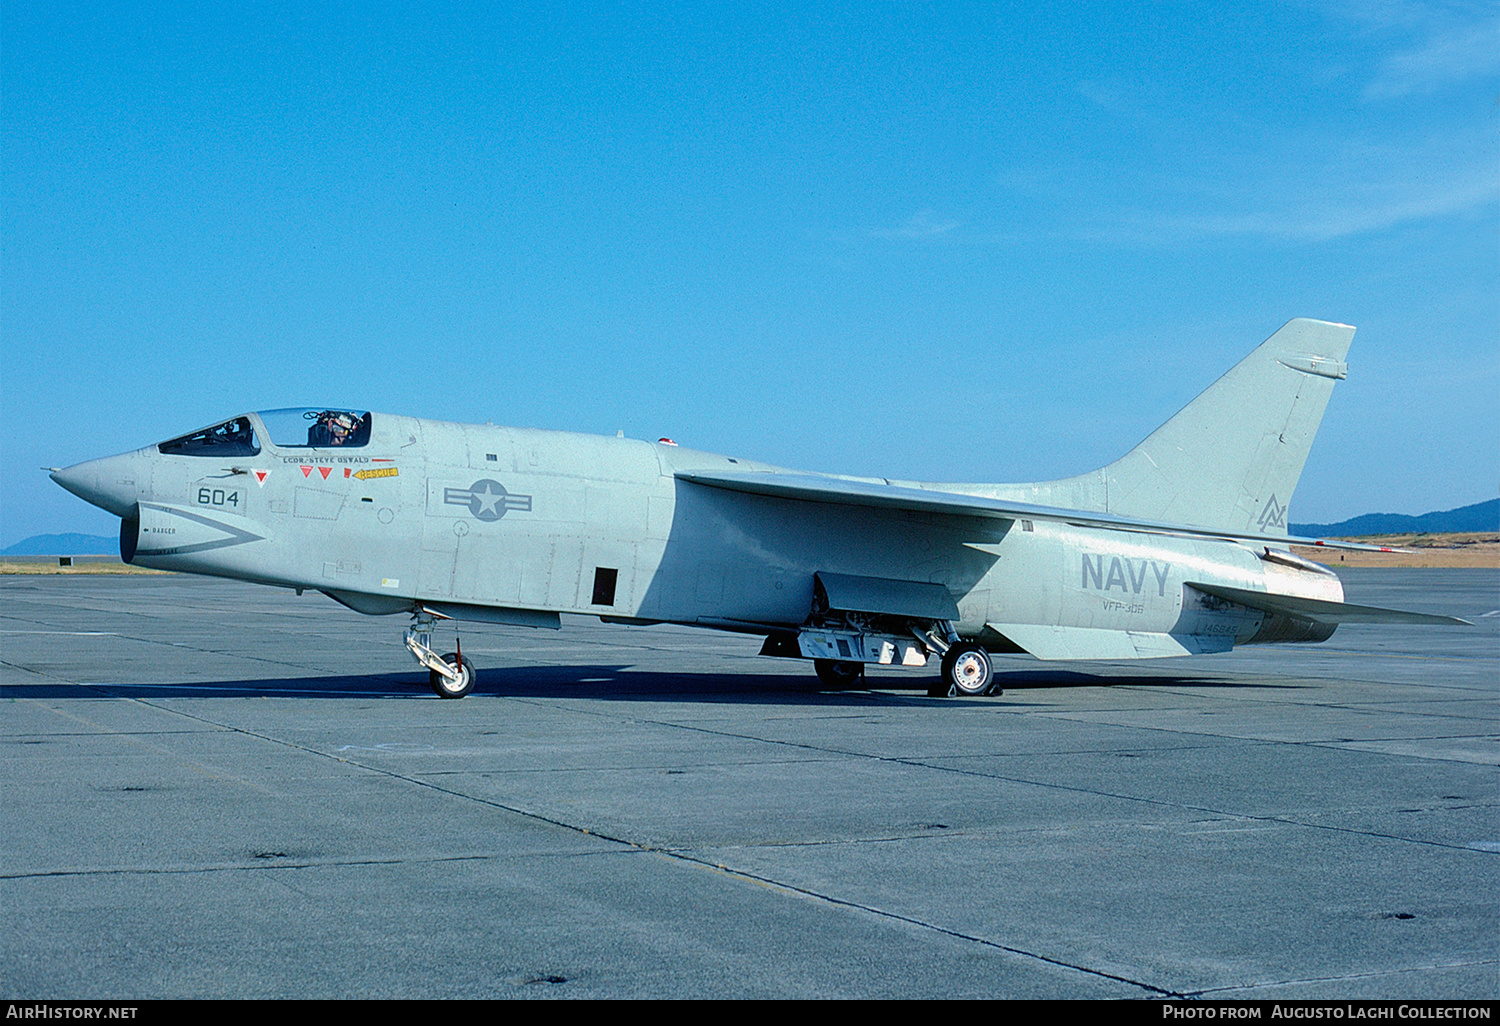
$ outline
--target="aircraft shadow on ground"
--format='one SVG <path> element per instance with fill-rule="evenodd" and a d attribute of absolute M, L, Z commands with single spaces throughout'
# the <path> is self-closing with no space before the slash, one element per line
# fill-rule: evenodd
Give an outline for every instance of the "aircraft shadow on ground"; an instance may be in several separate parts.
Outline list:
<path fill-rule="evenodd" d="M 482 701 L 486 698 L 595 698 L 613 700 L 783 703 L 794 698 L 828 704 L 861 704 L 873 693 L 924 701 L 931 674 L 883 675 L 868 678 L 863 686 L 843 691 L 829 689 L 809 673 L 806 677 L 788 674 L 663 672 L 633 669 L 626 665 L 570 665 L 566 666 L 498 668 L 480 672 L 478 684 L 465 701 Z M 152 684 L 16 685 L 3 688 L 4 697 L 56 699 L 73 690 L 75 697 L 181 698 L 294 697 L 314 699 L 389 699 L 438 701 L 422 672 L 357 676 L 337 675 Z M 1061 669 L 1042 669 L 996 673 L 997 686 L 1010 692 L 1131 686 L 1233 689 L 1299 687 L 1286 681 L 1223 678 L 1197 675 L 1104 674 Z M 992 696 L 982 701 L 1005 702 L 1004 696 Z"/>

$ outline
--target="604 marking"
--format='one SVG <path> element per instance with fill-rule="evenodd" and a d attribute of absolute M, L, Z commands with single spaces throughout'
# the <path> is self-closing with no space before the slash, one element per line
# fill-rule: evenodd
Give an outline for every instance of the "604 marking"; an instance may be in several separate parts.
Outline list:
<path fill-rule="evenodd" d="M 196 495 L 197 504 L 219 507 L 228 507 L 238 511 L 242 502 L 242 497 L 239 489 L 227 489 L 208 486 L 199 486 Z"/>

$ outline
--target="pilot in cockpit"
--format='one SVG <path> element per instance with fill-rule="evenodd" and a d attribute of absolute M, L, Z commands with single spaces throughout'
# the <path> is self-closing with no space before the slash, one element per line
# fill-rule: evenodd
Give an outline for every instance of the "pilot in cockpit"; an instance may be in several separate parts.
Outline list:
<path fill-rule="evenodd" d="M 308 445 L 316 447 L 339 446 L 349 444 L 360 422 L 352 413 L 340 411 L 325 411 L 318 414 L 314 424 L 308 430 Z"/>

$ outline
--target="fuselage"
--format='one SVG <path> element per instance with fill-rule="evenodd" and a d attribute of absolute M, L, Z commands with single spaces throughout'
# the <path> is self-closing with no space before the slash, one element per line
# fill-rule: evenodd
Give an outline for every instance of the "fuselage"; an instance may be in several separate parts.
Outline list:
<path fill-rule="evenodd" d="M 1258 640 L 1320 640 L 1332 632 L 1201 596 L 1189 581 L 1341 601 L 1337 576 L 1287 554 L 1280 559 L 1236 541 L 1088 528 L 1050 520 L 1001 519 L 801 501 L 703 487 L 674 476 L 683 471 L 777 471 L 764 464 L 637 440 L 369 414 L 342 438 L 320 430 L 308 410 L 305 440 L 288 411 L 245 415 L 203 432 L 54 473 L 62 486 L 122 517 L 122 553 L 135 564 L 321 591 L 367 614 L 408 612 L 427 602 L 498 610 L 595 614 L 628 621 L 670 622 L 763 633 L 809 622 L 817 573 L 942 585 L 957 603 L 956 633 L 1006 648 L 992 625 L 1024 625 L 1223 639 L 1223 647 Z"/>

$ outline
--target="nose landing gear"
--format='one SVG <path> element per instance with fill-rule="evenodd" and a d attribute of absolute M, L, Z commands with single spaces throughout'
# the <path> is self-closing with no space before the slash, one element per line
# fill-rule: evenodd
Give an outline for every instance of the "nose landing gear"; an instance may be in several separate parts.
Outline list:
<path fill-rule="evenodd" d="M 471 661 L 462 656 L 461 644 L 457 645 L 458 651 L 440 656 L 431 648 L 431 635 L 436 622 L 433 613 L 420 608 L 414 615 L 414 623 L 405 631 L 404 642 L 418 663 L 429 669 L 429 684 L 439 697 L 449 699 L 462 698 L 472 690 L 477 678 L 477 673 Z"/>

